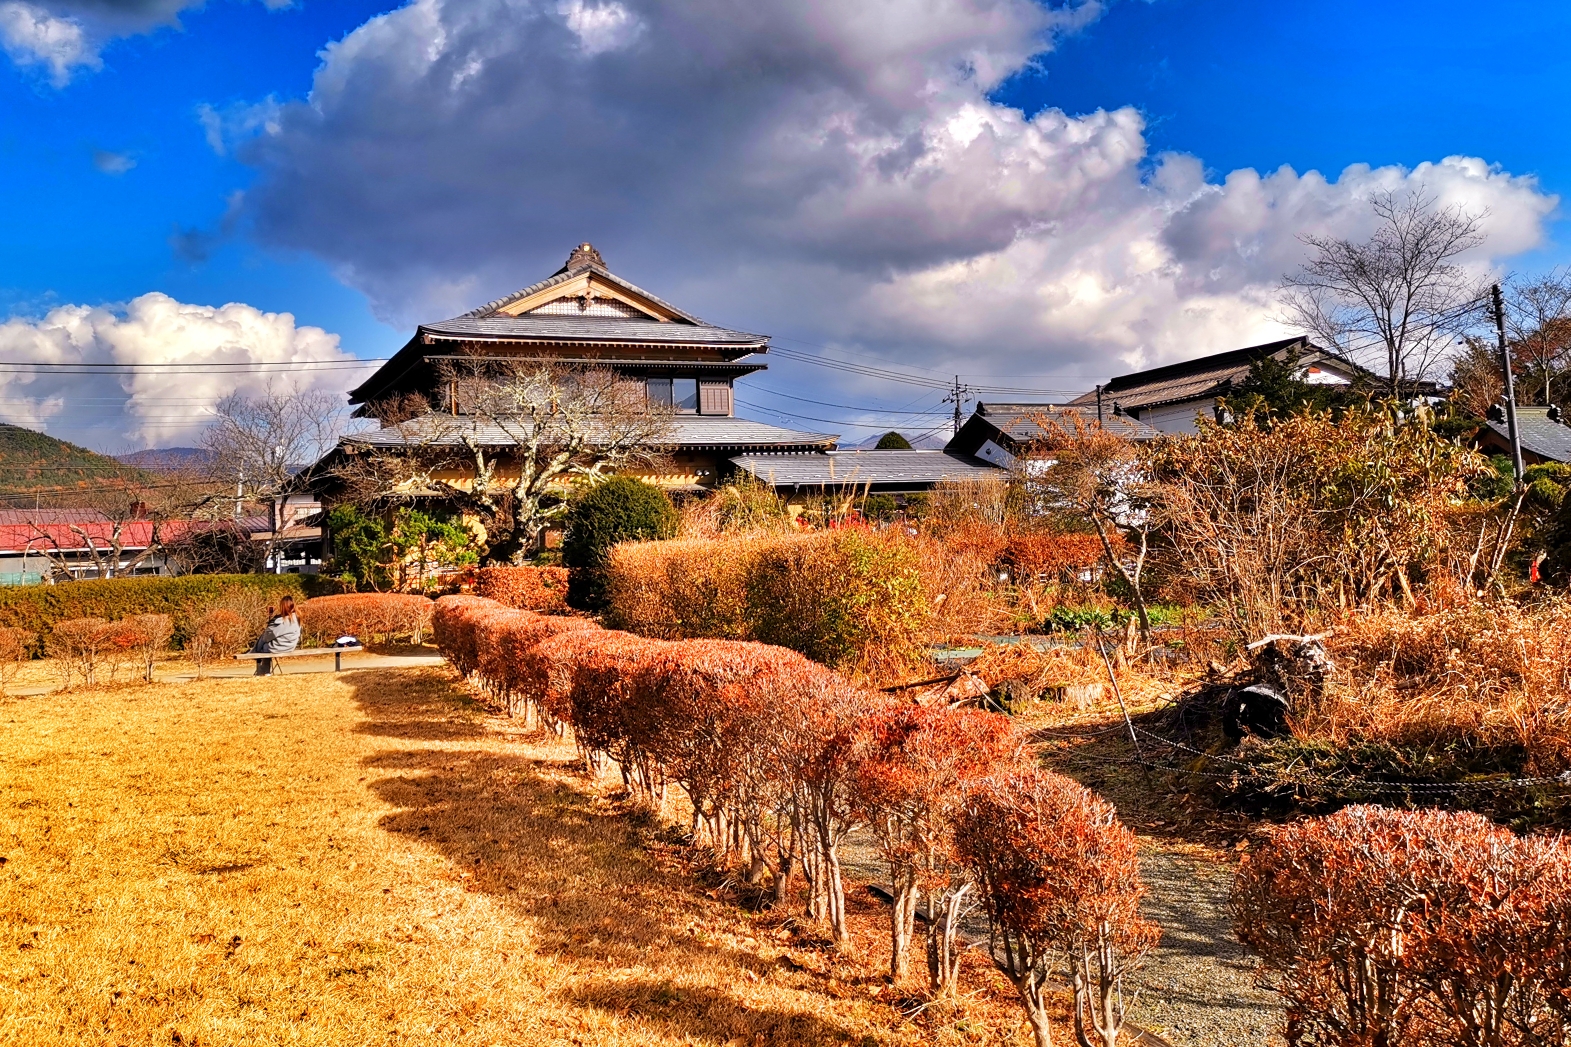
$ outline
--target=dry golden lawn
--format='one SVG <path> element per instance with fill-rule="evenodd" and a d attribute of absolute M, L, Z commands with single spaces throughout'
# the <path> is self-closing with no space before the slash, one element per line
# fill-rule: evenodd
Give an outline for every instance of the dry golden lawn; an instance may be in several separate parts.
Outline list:
<path fill-rule="evenodd" d="M 867 947 L 861 961 L 843 960 L 791 930 L 785 914 L 749 914 L 700 884 L 675 853 L 578 774 L 569 748 L 522 735 L 474 704 L 443 669 L 370 669 L 340 674 L 144 685 L 0 701 L 0 1043 L 22 1047 L 62 1044 L 305 1045 L 412 1044 L 767 1044 L 1026 1043 L 1024 1026 L 1000 979 L 972 954 L 971 999 L 957 1011 L 903 1018 L 901 999 L 881 978 L 882 912 L 863 901 L 854 925 Z"/>

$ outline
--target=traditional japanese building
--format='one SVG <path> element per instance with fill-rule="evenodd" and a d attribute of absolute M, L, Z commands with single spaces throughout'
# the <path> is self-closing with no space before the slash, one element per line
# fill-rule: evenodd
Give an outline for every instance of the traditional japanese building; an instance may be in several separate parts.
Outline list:
<path fill-rule="evenodd" d="M 408 343 L 349 396 L 360 417 L 386 419 L 411 393 L 422 397 L 440 413 L 452 395 L 441 375 L 453 366 L 475 367 L 489 360 L 607 369 L 643 385 L 650 401 L 674 408 L 666 468 L 642 477 L 675 490 L 711 487 L 732 471 L 731 459 L 744 454 L 823 451 L 835 448 L 838 436 L 792 430 L 734 417 L 734 381 L 767 368 L 768 336 L 728 329 L 706 322 L 609 271 L 597 249 L 585 242 L 574 249 L 562 268 L 544 280 L 454 318 L 419 325 Z M 411 440 L 408 422 L 352 435 L 350 441 L 358 445 L 392 447 Z M 435 441 L 484 438 L 484 426 L 468 434 L 449 424 Z"/>

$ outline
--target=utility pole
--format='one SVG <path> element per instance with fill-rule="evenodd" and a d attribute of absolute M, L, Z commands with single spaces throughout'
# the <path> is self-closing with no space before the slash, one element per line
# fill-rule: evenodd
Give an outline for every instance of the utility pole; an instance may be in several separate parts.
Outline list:
<path fill-rule="evenodd" d="M 1503 370 L 1506 418 L 1515 474 L 1515 484 L 1520 488 L 1523 483 L 1524 467 L 1517 420 L 1513 370 L 1510 349 L 1506 337 L 1501 286 L 1497 283 L 1492 286 L 1492 297 L 1499 353 Z"/>
<path fill-rule="evenodd" d="M 958 434 L 962 424 L 961 393 L 961 386 L 959 380 L 959 376 L 955 374 L 954 379 L 953 400 L 954 398 L 953 425 L 955 434 Z"/>
<path fill-rule="evenodd" d="M 1097 418 L 1099 426 L 1103 424 L 1104 419 L 1103 414 L 1103 399 L 1102 394 L 1103 386 L 1099 384 L 1096 389 Z"/>

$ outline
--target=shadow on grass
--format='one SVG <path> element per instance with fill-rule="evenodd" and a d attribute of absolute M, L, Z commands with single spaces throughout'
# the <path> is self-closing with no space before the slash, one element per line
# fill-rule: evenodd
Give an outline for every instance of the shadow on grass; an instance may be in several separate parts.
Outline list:
<path fill-rule="evenodd" d="M 569 764 L 506 751 L 508 741 L 488 724 L 479 705 L 462 692 L 446 670 L 367 671 L 352 678 L 357 703 L 368 719 L 358 730 L 381 737 L 421 741 L 496 740 L 496 749 L 393 749 L 366 760 L 366 767 L 389 774 L 369 784 L 375 794 L 398 810 L 379 820 L 384 831 L 416 839 L 446 857 L 469 890 L 485 893 L 532 923 L 533 951 L 610 969 L 660 963 L 675 971 L 725 963 L 735 978 L 766 975 L 777 966 L 750 952 L 724 946 L 709 937 L 720 904 L 703 896 L 691 880 L 655 868 L 636 821 L 604 805 L 575 785 Z M 688 1038 L 725 1041 L 744 1033 L 762 1043 L 861 1042 L 861 1036 L 822 1018 L 747 1006 L 723 991 L 635 980 L 588 981 L 569 998 L 609 1013 L 638 1016 Z"/>
<path fill-rule="evenodd" d="M 567 998 L 621 1018 L 638 1018 L 646 1027 L 672 1037 L 719 1043 L 863 1043 L 864 1038 L 816 1016 L 770 1008 L 756 1009 L 741 1005 L 732 995 L 714 990 L 672 986 L 670 981 L 593 982 L 572 991 Z M 870 1045 L 878 1042 L 870 1037 L 864 1040 Z"/>

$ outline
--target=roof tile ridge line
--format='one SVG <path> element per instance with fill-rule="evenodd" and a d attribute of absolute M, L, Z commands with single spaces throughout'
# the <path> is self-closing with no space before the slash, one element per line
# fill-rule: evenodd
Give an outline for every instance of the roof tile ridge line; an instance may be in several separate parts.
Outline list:
<path fill-rule="evenodd" d="M 1222 357 L 1236 356 L 1267 349 L 1282 349 L 1296 342 L 1307 342 L 1309 348 L 1323 352 L 1330 352 L 1315 344 L 1306 336 L 1298 336 L 1211 354 L 1189 360 L 1170 363 L 1114 376 L 1101 386 L 1105 396 L 1110 392 L 1112 384 L 1123 379 L 1142 378 L 1142 384 L 1167 380 L 1162 376 L 1162 372 L 1176 373 L 1187 367 L 1216 360 Z M 1218 362 L 1211 365 L 1217 370 L 1232 370 L 1241 364 Z"/>
<path fill-rule="evenodd" d="M 634 292 L 667 309 L 696 326 L 709 327 L 717 326 L 679 308 L 624 278 L 612 273 L 603 266 L 590 261 L 571 268 L 564 268 L 546 279 L 512 293 L 483 306 L 449 319 L 479 319 L 493 314 L 503 306 L 529 296 L 556 284 L 564 283 L 586 272 L 594 272 L 610 281 Z M 761 336 L 766 340 L 769 336 Z"/>

